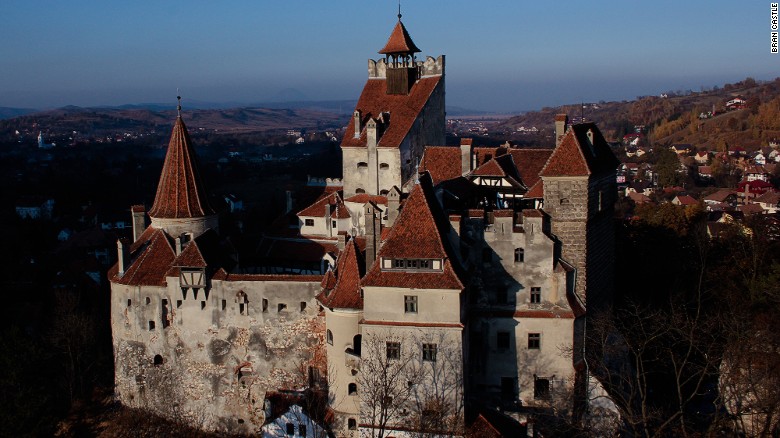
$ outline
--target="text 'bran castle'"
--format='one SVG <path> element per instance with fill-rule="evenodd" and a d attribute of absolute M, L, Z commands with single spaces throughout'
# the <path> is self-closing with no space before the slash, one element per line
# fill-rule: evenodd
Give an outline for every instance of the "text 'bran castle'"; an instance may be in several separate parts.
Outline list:
<path fill-rule="evenodd" d="M 329 185 L 314 203 L 290 214 L 295 220 L 264 237 L 259 250 L 268 263 L 257 268 L 239 265 L 229 242 L 219 236 L 217 212 L 211 207 L 181 113 L 174 126 L 147 228 L 144 206 L 133 206 L 133 241 L 118 241 L 119 261 L 110 274 L 116 396 L 125 405 L 144 408 L 207 429 L 254 434 L 271 418 L 268 400 L 285 391 L 327 392 L 321 412 L 312 405 L 303 408 L 321 424 L 291 430 L 298 436 L 314 436 L 326 422 L 334 435 L 355 437 L 382 429 L 399 436 L 415 430 L 460 434 L 471 413 L 490 412 L 521 424 L 532 420 L 533 412 L 556 405 L 571 407 L 584 385 L 583 332 L 587 313 L 610 302 L 613 264 L 612 210 L 615 199 L 615 158 L 597 127 L 591 123 L 568 125 L 565 115 L 556 118 L 556 148 L 475 147 L 468 138 L 456 146 L 445 145 L 445 56 L 416 60 L 417 49 L 400 17 L 377 61 L 368 60 L 368 77 L 342 141 L 344 185 Z"/>

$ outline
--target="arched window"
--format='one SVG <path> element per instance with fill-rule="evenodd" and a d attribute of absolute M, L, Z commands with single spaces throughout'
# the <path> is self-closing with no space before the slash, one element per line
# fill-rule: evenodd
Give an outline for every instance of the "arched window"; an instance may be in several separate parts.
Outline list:
<path fill-rule="evenodd" d="M 326 340 L 328 344 L 333 345 L 333 335 L 331 330 L 329 328 L 326 332 Z"/>
<path fill-rule="evenodd" d="M 381 163 L 380 165 L 380 169 L 383 170 L 388 170 L 389 168 L 389 164 L 385 163 Z"/>
<path fill-rule="evenodd" d="M 360 188 L 358 188 L 355 190 L 356 194 L 361 194 L 366 193 L 364 189 Z"/>
<path fill-rule="evenodd" d="M 356 430 L 357 428 L 357 422 L 355 418 L 349 418 L 348 421 L 348 429 L 351 430 Z"/>
<path fill-rule="evenodd" d="M 164 362 L 164 361 L 161 355 L 158 354 L 154 356 L 153 363 L 156 366 L 162 365 Z"/>
<path fill-rule="evenodd" d="M 356 395 L 357 393 L 357 387 L 356 383 L 349 383 L 348 388 L 348 395 Z"/>
<path fill-rule="evenodd" d="M 380 191 L 380 195 L 383 196 L 387 196 L 389 192 L 388 190 L 384 189 Z"/>
<path fill-rule="evenodd" d="M 361 352 L 361 349 L 362 335 L 358 334 L 353 337 L 353 350 L 355 354 L 355 355 L 360 356 Z"/>
<path fill-rule="evenodd" d="M 358 162 L 357 164 L 357 168 L 360 169 L 366 169 L 368 166 L 369 165 L 365 162 Z"/>

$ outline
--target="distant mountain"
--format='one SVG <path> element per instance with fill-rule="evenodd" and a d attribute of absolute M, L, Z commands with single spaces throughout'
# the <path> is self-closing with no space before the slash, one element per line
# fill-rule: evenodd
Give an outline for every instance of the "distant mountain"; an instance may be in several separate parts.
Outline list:
<path fill-rule="evenodd" d="M 0 120 L 8 119 L 31 113 L 38 111 L 39 110 L 25 108 L 0 107 Z"/>
<path fill-rule="evenodd" d="M 0 125 L 0 130 L 32 130 L 35 124 L 35 129 L 54 133 L 76 131 L 86 135 L 113 133 L 125 131 L 146 132 L 160 128 L 167 128 L 171 126 L 176 116 L 175 109 L 168 106 L 149 105 L 153 110 L 139 104 L 122 108 L 85 108 L 70 106 L 52 110 L 27 114 L 3 121 Z M 190 130 L 204 130 L 222 133 L 245 133 L 292 129 L 313 129 L 320 130 L 341 128 L 347 124 L 347 117 L 333 112 L 319 111 L 307 109 L 283 109 L 251 107 L 223 109 L 189 109 L 184 112 L 183 117 Z"/>

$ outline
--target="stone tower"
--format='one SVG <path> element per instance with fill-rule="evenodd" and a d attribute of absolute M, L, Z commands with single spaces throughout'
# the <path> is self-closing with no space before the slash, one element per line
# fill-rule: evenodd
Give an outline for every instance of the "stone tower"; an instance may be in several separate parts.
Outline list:
<path fill-rule="evenodd" d="M 343 155 L 344 198 L 357 194 L 386 195 L 394 185 L 401 188 L 416 175 L 417 166 L 427 144 L 445 144 L 444 55 L 437 58 L 427 57 L 425 61 L 416 61 L 415 54 L 420 52 L 402 22 L 400 17 L 386 44 L 379 52 L 385 58 L 368 61 L 369 78 L 365 85 L 341 144 Z"/>
<path fill-rule="evenodd" d="M 576 270 L 576 292 L 583 303 L 587 302 L 592 311 L 610 303 L 613 291 L 614 232 L 612 222 L 616 192 L 616 170 L 618 162 L 595 123 L 583 123 L 570 126 L 560 138 L 560 142 L 540 173 L 543 182 L 544 210 L 550 214 L 552 233 L 562 242 L 562 258 L 572 263 Z"/>
<path fill-rule="evenodd" d="M 182 119 L 179 105 L 179 113 L 175 122 L 165 159 L 154 202 L 148 214 L 151 219 L 151 226 L 156 229 L 161 229 L 172 236 L 180 236 L 187 233 L 191 238 L 196 237 L 209 229 L 217 229 L 218 222 L 216 213 L 210 204 L 200 176 L 194 150 L 187 129 Z"/>

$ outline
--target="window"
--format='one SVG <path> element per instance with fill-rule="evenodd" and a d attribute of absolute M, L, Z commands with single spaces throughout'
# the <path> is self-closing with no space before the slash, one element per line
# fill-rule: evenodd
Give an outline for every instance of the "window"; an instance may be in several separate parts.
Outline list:
<path fill-rule="evenodd" d="M 277 307 L 278 307 L 278 312 L 281 312 L 286 309 L 287 305 L 283 303 L 279 303 Z"/>
<path fill-rule="evenodd" d="M 307 306 L 307 303 L 303 301 L 301 301 L 300 304 L 300 311 L 303 312 L 304 312 Z"/>
<path fill-rule="evenodd" d="M 366 193 L 364 189 L 361 188 L 357 188 L 355 191 L 356 194 L 362 194 Z"/>
<path fill-rule="evenodd" d="M 546 378 L 541 378 L 534 376 L 534 399 L 550 399 L 551 393 L 551 384 L 550 379 Z"/>
<path fill-rule="evenodd" d="M 357 422 L 355 418 L 349 418 L 348 421 L 348 429 L 351 430 L 356 430 L 357 428 Z"/>
<path fill-rule="evenodd" d="M 539 287 L 531 287 L 530 298 L 530 303 L 534 304 L 538 304 L 541 303 L 541 288 Z"/>
<path fill-rule="evenodd" d="M 155 321 L 148 321 L 149 331 L 150 329 L 150 331 L 155 329 Z"/>
<path fill-rule="evenodd" d="M 356 395 L 357 393 L 357 387 L 356 383 L 349 383 L 348 386 L 348 395 Z"/>
<path fill-rule="evenodd" d="M 368 166 L 369 165 L 365 162 L 358 162 L 357 164 L 357 168 L 360 169 L 366 169 Z"/>
<path fill-rule="evenodd" d="M 132 301 L 133 300 L 129 299 L 127 301 L 127 307 L 131 307 L 132 303 Z"/>
<path fill-rule="evenodd" d="M 268 306 L 269 304 L 267 299 L 263 299 L 262 302 L 262 311 L 265 313 L 269 312 L 268 311 Z"/>
<path fill-rule="evenodd" d="M 168 300 L 166 299 L 162 299 L 161 313 L 161 317 L 163 328 L 166 328 L 170 326 L 170 323 L 168 309 Z"/>
<path fill-rule="evenodd" d="M 226 310 L 227 301 L 225 300 L 221 300 L 221 310 Z"/>
<path fill-rule="evenodd" d="M 437 343 L 430 344 L 424 343 L 422 347 L 423 347 L 423 361 L 435 362 L 437 358 Z"/>
<path fill-rule="evenodd" d="M 181 301 L 183 300 L 177 300 L 177 308 L 181 308 L 183 302 Z"/>
<path fill-rule="evenodd" d="M 403 259 L 394 259 L 394 267 L 397 268 L 404 268 L 405 266 L 405 260 Z"/>
<path fill-rule="evenodd" d="M 161 355 L 158 354 L 154 356 L 153 362 L 154 366 L 158 366 L 163 364 L 164 362 L 164 361 Z"/>
<path fill-rule="evenodd" d="M 540 349 L 540 343 L 541 337 L 540 333 L 529 333 L 528 336 L 528 349 Z"/>
<path fill-rule="evenodd" d="M 206 301 L 201 301 L 201 310 L 204 310 L 206 306 Z"/>
<path fill-rule="evenodd" d="M 380 169 L 383 170 L 388 170 L 389 168 L 389 164 L 385 163 L 381 163 L 380 165 Z"/>
<path fill-rule="evenodd" d="M 302 424 L 299 424 L 299 435 L 302 437 L 306 437 L 306 425 Z"/>
<path fill-rule="evenodd" d="M 418 265 L 418 260 L 414 259 L 410 259 L 406 260 L 406 267 L 412 269 L 417 269 Z"/>
<path fill-rule="evenodd" d="M 384 189 L 380 191 L 380 195 L 383 196 L 387 196 L 389 192 L 388 190 Z"/>
<path fill-rule="evenodd" d="M 242 315 L 246 314 L 245 313 L 245 303 L 240 303 L 239 306 L 239 313 Z"/>
<path fill-rule="evenodd" d="M 145 300 L 146 305 L 148 305 L 152 302 L 151 301 L 150 297 L 146 297 Z"/>
<path fill-rule="evenodd" d="M 304 224 L 305 222 L 305 226 L 314 226 L 314 219 L 305 219 Z"/>
<path fill-rule="evenodd" d="M 295 434 L 294 425 L 293 423 L 289 422 L 286 425 L 286 431 L 287 435 L 293 436 Z"/>
<path fill-rule="evenodd" d="M 520 263 L 524 262 L 524 249 L 522 248 L 516 248 L 515 251 L 514 259 L 516 263 Z"/>
<path fill-rule="evenodd" d="M 333 345 L 333 335 L 331 330 L 329 328 L 326 332 L 326 340 L 328 344 Z"/>
<path fill-rule="evenodd" d="M 420 269 L 430 269 L 430 260 L 419 260 L 419 265 Z"/>
<path fill-rule="evenodd" d="M 394 360 L 400 359 L 400 342 L 386 342 L 386 351 L 387 359 L 396 359 Z"/>
<path fill-rule="evenodd" d="M 418 309 L 418 303 L 417 296 L 404 296 L 405 313 L 417 313 Z"/>
<path fill-rule="evenodd" d="M 497 338 L 496 343 L 497 348 L 501 350 L 505 350 L 509 349 L 510 345 L 510 336 L 509 332 L 499 331 L 497 334 Z"/>

